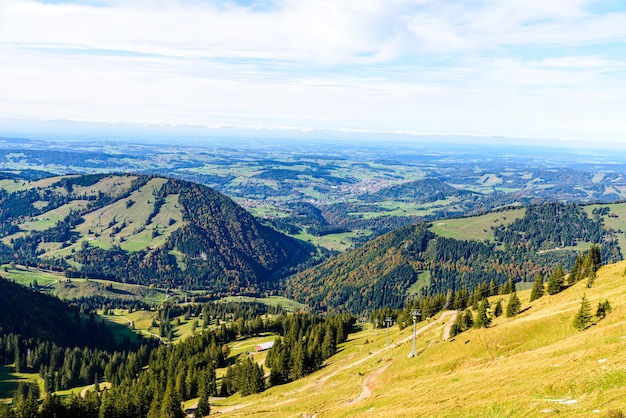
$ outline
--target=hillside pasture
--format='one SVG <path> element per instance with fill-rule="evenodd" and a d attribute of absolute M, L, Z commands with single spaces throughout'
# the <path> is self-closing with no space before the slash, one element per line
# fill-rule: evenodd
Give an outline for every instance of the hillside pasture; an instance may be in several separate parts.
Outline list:
<path fill-rule="evenodd" d="M 97 295 L 115 299 L 138 300 L 148 303 L 162 303 L 166 298 L 166 290 L 146 286 L 122 283 L 99 279 L 87 278 L 83 279 L 75 278 L 68 280 L 60 273 L 40 270 L 35 268 L 17 265 L 13 267 L 3 264 L 0 268 L 0 274 L 5 278 L 26 286 L 30 286 L 36 281 L 39 286 L 49 286 L 50 288 L 44 291 L 65 300 L 69 300 Z"/>
<path fill-rule="evenodd" d="M 493 242 L 494 238 L 491 228 L 503 225 L 508 225 L 517 219 L 522 218 L 525 213 L 525 209 L 513 209 L 500 211 L 472 217 L 449 219 L 434 221 L 429 229 L 436 234 L 448 238 L 452 238 L 460 240 L 476 240 L 480 241 L 485 240 Z"/>
<path fill-rule="evenodd" d="M 245 296 L 229 296 L 223 298 L 218 301 L 223 302 L 250 302 L 261 303 L 267 305 L 279 305 L 285 310 L 293 312 L 304 311 L 308 310 L 308 306 L 291 299 L 286 298 L 281 296 L 271 296 L 259 298 L 255 297 Z"/>
<path fill-rule="evenodd" d="M 495 319 L 489 328 L 471 329 L 447 341 L 442 340 L 443 329 L 448 321 L 436 316 L 430 324 L 418 324 L 417 348 L 418 356 L 411 359 L 407 355 L 411 347 L 411 329 L 407 328 L 401 331 L 395 326 L 390 329 L 390 343 L 386 345 L 386 329 L 373 331 L 369 325 L 349 338 L 322 369 L 303 379 L 286 385 L 274 387 L 261 394 L 216 400 L 212 406 L 213 410 L 235 417 L 273 416 L 278 417 L 306 416 L 329 417 L 396 417 L 419 416 L 462 417 L 593 416 L 610 416 L 611 411 L 626 411 L 626 261 L 600 269 L 594 285 L 588 289 L 584 280 L 556 295 L 545 296 L 529 304 L 530 290 L 517 292 L 522 304 L 522 312 L 513 318 L 500 317 Z M 613 309 L 607 316 L 584 331 L 575 330 L 572 322 L 584 294 L 590 302 L 594 313 L 598 302 L 608 298 Z M 492 297 L 491 302 L 501 297 L 506 307 L 508 295 Z"/>

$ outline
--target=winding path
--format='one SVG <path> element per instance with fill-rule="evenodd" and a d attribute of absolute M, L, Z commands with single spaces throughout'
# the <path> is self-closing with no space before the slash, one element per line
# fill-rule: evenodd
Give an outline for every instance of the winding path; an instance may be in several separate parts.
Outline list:
<path fill-rule="evenodd" d="M 160 340 L 160 342 L 167 345 L 168 343 L 162 337 L 158 335 L 142 329 L 140 330 L 136 330 L 138 331 L 145 334 L 156 338 Z M 131 324 L 132 326 L 133 321 L 115 312 L 114 311 L 114 315 L 128 322 L 130 327 Z"/>
<path fill-rule="evenodd" d="M 371 387 L 378 376 L 384 372 L 391 364 L 388 364 L 381 367 L 368 375 L 364 381 L 362 387 L 362 392 L 358 397 L 347 402 L 343 405 L 348 405 L 356 403 L 370 397 L 372 392 Z"/>
<path fill-rule="evenodd" d="M 456 320 L 458 313 L 458 311 L 452 311 L 452 315 L 450 317 L 448 324 L 445 326 L 443 334 L 443 341 L 447 341 L 450 337 L 451 328 Z"/>
<path fill-rule="evenodd" d="M 286 393 L 283 395 L 290 398 L 280 402 L 273 403 L 273 407 L 297 401 L 293 395 L 323 385 L 327 380 L 344 371 L 359 365 L 373 358 L 386 351 L 408 342 L 412 340 L 412 333 L 410 335 L 392 344 L 386 346 L 360 359 L 339 368 L 325 376 L 318 379 L 302 387 Z M 345 403 L 350 404 L 358 402 L 371 396 L 371 388 L 376 378 L 390 365 L 388 364 L 371 373 L 364 381 L 362 391 L 359 397 Z M 449 329 L 456 319 L 457 311 L 444 311 L 438 319 L 416 330 L 416 335 L 420 335 L 437 325 L 443 320 L 449 319 L 446 328 L 448 331 L 447 335 L 449 336 Z M 218 412 L 223 413 L 231 412 L 237 410 L 253 405 L 252 403 L 234 405 L 219 409 Z M 444 328 L 444 337 L 446 336 Z"/>

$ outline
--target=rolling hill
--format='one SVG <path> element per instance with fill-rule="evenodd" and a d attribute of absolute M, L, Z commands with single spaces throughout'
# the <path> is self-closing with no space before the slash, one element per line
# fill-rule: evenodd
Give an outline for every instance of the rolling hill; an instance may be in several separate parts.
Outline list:
<path fill-rule="evenodd" d="M 336 310 L 357 313 L 385 307 L 402 307 L 411 294 L 424 295 L 446 294 L 464 289 L 470 291 L 480 285 L 503 285 L 511 276 L 516 281 L 532 281 L 537 273 L 547 273 L 559 264 L 570 270 L 578 253 L 592 244 L 602 244 L 602 259 L 606 262 L 621 260 L 618 232 L 605 226 L 604 219 L 597 212 L 590 215 L 581 206 L 550 203 L 521 210 L 517 209 L 486 215 L 480 219 L 472 218 L 454 220 L 438 222 L 434 225 L 426 224 L 412 225 L 397 229 L 358 248 L 350 250 L 289 278 L 286 289 L 289 296 L 323 310 Z M 606 218 L 612 222 L 619 218 Z M 603 212 L 612 213 L 608 207 Z"/>
<path fill-rule="evenodd" d="M 6 181 L 0 191 L 0 262 L 14 262 L 64 271 L 68 277 L 90 276 L 137 284 L 206 289 L 211 292 L 256 292 L 276 286 L 276 282 L 293 268 L 310 258 L 313 248 L 261 224 L 229 198 L 205 186 L 178 180 L 157 177 L 126 175 L 87 175 L 48 178 L 36 181 Z"/>
<path fill-rule="evenodd" d="M 417 357 L 407 358 L 411 345 L 411 328 L 400 331 L 396 325 L 390 328 L 388 345 L 385 330 L 374 330 L 368 323 L 339 347 L 339 352 L 327 362 L 326 367 L 306 378 L 290 384 L 272 388 L 258 395 L 217 400 L 212 405 L 212 410 L 234 417 L 275 416 L 342 417 L 411 417 L 415 416 L 466 417 L 587 416 L 618 417 L 626 410 L 626 288 L 625 261 L 601 268 L 593 287 L 588 289 L 583 281 L 556 295 L 546 296 L 529 303 L 529 291 L 518 292 L 523 312 L 511 318 L 499 317 L 488 328 L 472 329 L 444 342 L 443 336 L 453 317 L 449 310 L 428 322 L 417 323 Z M 600 301 L 608 300 L 614 309 L 602 320 L 595 319 L 592 326 L 581 332 L 572 325 L 583 295 L 591 302 L 592 314 Z M 505 304 L 509 296 L 495 296 L 491 302 L 503 297 Z"/>
<path fill-rule="evenodd" d="M 363 194 L 358 199 L 368 202 L 379 202 L 387 200 L 407 201 L 421 203 L 425 203 L 452 198 L 458 198 L 470 196 L 476 194 L 467 190 L 457 189 L 438 179 L 432 178 L 426 178 L 384 188 L 375 192 Z"/>

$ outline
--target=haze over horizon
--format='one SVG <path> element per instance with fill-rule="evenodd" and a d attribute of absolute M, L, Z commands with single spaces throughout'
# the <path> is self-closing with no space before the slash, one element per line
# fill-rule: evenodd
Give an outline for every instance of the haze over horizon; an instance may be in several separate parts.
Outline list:
<path fill-rule="evenodd" d="M 551 138 L 568 147 L 571 142 L 626 144 L 626 47 L 626 3 L 616 0 L 492 1 L 297 1 L 249 1 L 174 0 L 165 2 L 110 0 L 3 0 L 0 4 L 0 115 L 0 136 L 38 120 L 101 122 L 119 126 L 166 125 L 203 127 L 207 132 L 236 131 L 281 132 L 306 137 L 312 132 L 334 132 L 348 135 L 450 135 L 483 138 Z"/>

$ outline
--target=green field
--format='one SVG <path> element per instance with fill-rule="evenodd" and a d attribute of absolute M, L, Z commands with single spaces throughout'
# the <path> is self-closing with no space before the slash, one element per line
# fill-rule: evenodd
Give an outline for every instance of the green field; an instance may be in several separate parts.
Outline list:
<path fill-rule="evenodd" d="M 246 296 L 230 296 L 220 299 L 220 301 L 227 302 L 235 301 L 236 302 L 253 302 L 260 303 L 268 305 L 280 305 L 284 309 L 288 311 L 295 312 L 299 311 L 308 310 L 308 306 L 304 304 L 298 302 L 281 296 L 271 296 L 262 298 L 258 298 Z"/>
<path fill-rule="evenodd" d="M 616 203 L 618 204 L 596 205 L 585 206 L 584 209 L 587 213 L 589 217 L 593 217 L 592 211 L 597 208 L 604 207 L 610 207 L 610 212 L 608 216 L 603 216 L 604 222 L 607 227 L 616 231 L 615 235 L 618 241 L 623 254 L 626 254 L 626 203 Z"/>
<path fill-rule="evenodd" d="M 40 378 L 38 373 L 15 373 L 13 366 L 8 366 L 0 366 L 0 402 L 10 402 L 10 398 L 12 397 L 15 390 L 19 382 L 27 382 L 39 384 L 41 394 L 43 391 L 43 380 Z"/>
<path fill-rule="evenodd" d="M 311 235 L 304 231 L 294 236 L 296 238 L 301 240 L 330 250 L 343 251 L 353 247 L 353 239 L 359 236 L 369 236 L 373 234 L 370 230 L 359 230 L 361 231 L 345 232 L 346 233 L 330 234 L 319 236 Z"/>
<path fill-rule="evenodd" d="M 525 209 L 513 209 L 494 212 L 479 216 L 464 218 L 450 219 L 435 221 L 430 229 L 434 233 L 441 236 L 461 240 L 476 240 L 480 241 L 484 240 L 493 241 L 492 227 L 510 224 L 515 220 L 524 216 Z"/>
<path fill-rule="evenodd" d="M 430 285 L 431 275 L 431 271 L 423 271 L 418 274 L 418 280 L 408 288 L 407 293 L 410 295 L 417 295 L 422 288 L 428 288 Z"/>
<path fill-rule="evenodd" d="M 166 298 L 166 290 L 138 285 L 121 283 L 98 279 L 67 279 L 60 273 L 44 271 L 30 267 L 21 266 L 1 265 L 0 274 L 5 279 L 12 280 L 24 286 L 30 286 L 36 281 L 39 286 L 50 286 L 45 291 L 62 299 L 73 299 L 95 295 L 100 295 L 115 298 L 130 300 L 139 300 L 149 303 L 162 303 Z M 182 292 L 175 292 L 182 295 Z"/>

